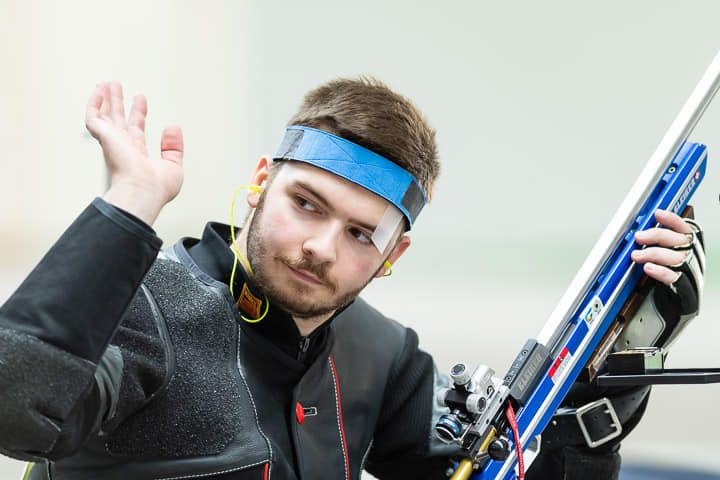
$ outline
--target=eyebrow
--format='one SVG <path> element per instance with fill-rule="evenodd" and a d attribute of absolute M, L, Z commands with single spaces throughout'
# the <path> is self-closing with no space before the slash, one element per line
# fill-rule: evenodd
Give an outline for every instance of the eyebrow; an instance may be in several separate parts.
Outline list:
<path fill-rule="evenodd" d="M 312 196 L 324 206 L 328 210 L 334 211 L 335 209 L 325 197 L 314 189 L 311 185 L 301 180 L 294 181 L 294 186 L 303 190 L 304 190 Z M 356 219 L 350 218 L 350 222 L 370 232 L 374 232 L 377 226 L 360 221 Z"/>

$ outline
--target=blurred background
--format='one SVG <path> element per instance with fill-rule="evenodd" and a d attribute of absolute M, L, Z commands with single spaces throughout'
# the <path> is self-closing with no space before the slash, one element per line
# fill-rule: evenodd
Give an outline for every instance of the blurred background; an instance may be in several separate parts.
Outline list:
<path fill-rule="evenodd" d="M 366 0 L 362 2 L 249 0 L 199 1 L 0 0 L 0 302 L 10 295 L 62 231 L 94 197 L 103 194 L 106 178 L 100 148 L 84 130 L 84 106 L 97 80 L 120 80 L 128 98 L 141 91 L 149 98 L 148 139 L 156 150 L 163 125 L 180 124 L 185 132 L 185 184 L 179 197 L 165 208 L 155 227 L 167 247 L 181 236 L 199 236 L 206 220 L 228 221 L 232 190 L 248 181 L 258 156 L 275 151 L 285 124 L 307 90 L 338 76 L 374 75 L 415 101 L 437 130 L 443 172 L 433 198 L 413 231 L 414 243 L 388 278 L 373 282 L 364 296 L 387 314 L 418 330 L 423 345 L 444 372 L 455 362 L 484 363 L 503 373 L 526 339 L 537 334 L 720 45 L 720 3 L 713 1 L 508 2 L 457 0 L 450 2 Z M 720 385 L 655 387 L 645 419 L 623 445 L 626 464 L 689 468 L 720 475 L 717 402 L 720 398 Z M 702 312 L 672 349 L 668 367 L 719 367 L 718 349 L 720 302 L 720 162 L 720 98 L 706 112 L 691 139 L 709 145 L 708 175 L 692 203 L 706 232 L 709 269 Z M 0 478 L 19 478 L 22 464 L 0 457 Z"/>

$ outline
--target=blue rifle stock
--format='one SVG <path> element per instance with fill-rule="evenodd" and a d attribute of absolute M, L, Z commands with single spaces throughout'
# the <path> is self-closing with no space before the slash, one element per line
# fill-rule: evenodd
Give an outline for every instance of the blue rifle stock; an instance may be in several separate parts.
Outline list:
<path fill-rule="evenodd" d="M 524 444 L 541 434 L 610 325 L 642 276 L 642 268 L 630 260 L 630 254 L 635 249 L 634 232 L 657 226 L 653 213 L 658 209 L 670 210 L 678 214 L 683 210 L 705 176 L 707 153 L 705 145 L 687 142 L 682 148 L 643 206 L 639 215 L 626 232 L 571 319 L 552 351 L 550 365 L 517 417 L 518 424 Z M 509 479 L 514 478 L 513 469 L 503 468 L 510 462 L 490 460 L 480 472 L 471 478 L 485 480 L 498 478 Z M 553 396 L 551 392 L 556 384 L 561 384 Z M 591 323 L 596 323 L 598 328 L 591 330 Z M 544 412 L 537 418 L 538 411 Z M 509 460 L 515 455 L 513 450 Z"/>
<path fill-rule="evenodd" d="M 451 373 L 455 386 L 439 393 L 439 401 L 450 408 L 450 414 L 442 416 L 436 426 L 436 432 L 445 442 L 458 444 L 460 461 L 450 480 L 509 480 L 516 477 L 517 457 L 505 416 L 505 408 L 510 404 L 518 409 L 517 420 L 521 442 L 527 464 L 531 463 L 541 443 L 540 435 L 642 276 L 642 268 L 631 261 L 630 254 L 637 246 L 634 241 L 635 232 L 657 226 L 654 211 L 663 209 L 681 213 L 705 176 L 707 153 L 705 145 L 685 142 L 720 85 L 720 54 L 718 54 L 673 122 L 637 180 L 536 339 L 530 339 L 522 349 L 503 379 L 494 378 L 492 369 L 481 366 L 471 376 L 463 365 L 456 366 Z"/>

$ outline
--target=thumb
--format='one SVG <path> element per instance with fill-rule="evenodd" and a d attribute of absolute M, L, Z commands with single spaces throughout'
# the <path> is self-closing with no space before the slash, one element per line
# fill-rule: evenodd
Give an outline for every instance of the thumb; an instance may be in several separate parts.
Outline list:
<path fill-rule="evenodd" d="M 168 126 L 163 131 L 161 139 L 161 158 L 181 165 L 183 159 L 184 149 L 182 129 L 178 126 Z"/>

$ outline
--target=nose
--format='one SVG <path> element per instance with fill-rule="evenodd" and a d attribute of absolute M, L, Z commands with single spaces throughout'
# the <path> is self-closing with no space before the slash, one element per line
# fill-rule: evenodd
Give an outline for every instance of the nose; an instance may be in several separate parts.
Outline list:
<path fill-rule="evenodd" d="M 327 223 L 313 232 L 304 240 L 302 248 L 305 255 L 316 264 L 331 263 L 337 259 L 337 249 L 340 234 L 342 230 L 341 226 L 334 222 Z"/>

